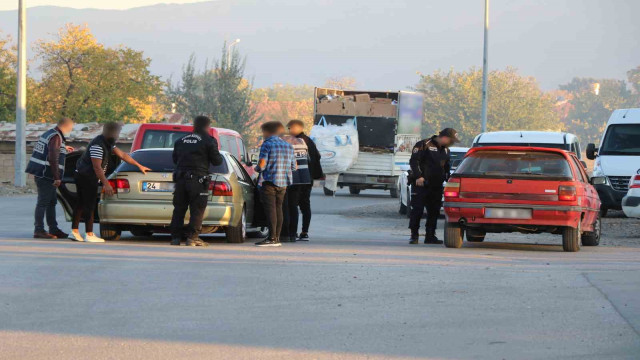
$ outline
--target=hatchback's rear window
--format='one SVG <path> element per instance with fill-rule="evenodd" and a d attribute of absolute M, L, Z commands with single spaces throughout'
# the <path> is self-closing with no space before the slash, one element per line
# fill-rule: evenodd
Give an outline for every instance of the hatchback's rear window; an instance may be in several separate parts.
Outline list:
<path fill-rule="evenodd" d="M 172 151 L 152 151 L 137 151 L 131 154 L 131 157 L 140 163 L 140 164 L 149 168 L 155 172 L 174 172 L 174 166 L 172 156 Z M 122 162 L 115 171 L 120 172 L 139 172 L 138 168 L 132 165 Z M 221 165 L 215 166 L 210 166 L 210 173 L 214 173 L 225 174 L 229 172 L 225 161 L 223 161 Z"/>
<path fill-rule="evenodd" d="M 560 154 L 555 153 L 537 152 L 513 151 L 478 151 L 466 157 L 458 168 L 455 173 L 467 176 L 488 177 L 531 178 L 552 178 L 571 179 L 572 175 L 570 167 L 565 157 Z"/>

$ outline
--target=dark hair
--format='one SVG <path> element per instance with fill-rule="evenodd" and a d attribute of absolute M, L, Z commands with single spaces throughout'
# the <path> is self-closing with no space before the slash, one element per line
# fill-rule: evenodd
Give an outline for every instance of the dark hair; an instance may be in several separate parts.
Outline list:
<path fill-rule="evenodd" d="M 115 122 L 108 122 L 103 125 L 103 134 L 108 137 L 113 137 L 118 133 L 119 133 L 121 129 L 121 125 L 119 123 Z"/>
<path fill-rule="evenodd" d="M 261 126 L 261 130 L 270 134 L 276 134 L 279 129 L 283 127 L 282 123 L 278 121 L 270 121 L 263 123 Z"/>
<path fill-rule="evenodd" d="M 57 124 L 59 125 L 63 125 L 74 121 L 71 118 L 67 117 L 63 117 L 61 118 L 60 118 Z"/>
<path fill-rule="evenodd" d="M 208 116 L 200 115 L 195 117 L 193 123 L 195 133 L 196 132 L 200 132 L 206 130 L 211 124 L 211 120 Z"/>
<path fill-rule="evenodd" d="M 288 122 L 287 127 L 289 127 L 293 125 L 298 125 L 304 128 L 304 122 L 301 120 L 297 119 L 293 119 Z"/>

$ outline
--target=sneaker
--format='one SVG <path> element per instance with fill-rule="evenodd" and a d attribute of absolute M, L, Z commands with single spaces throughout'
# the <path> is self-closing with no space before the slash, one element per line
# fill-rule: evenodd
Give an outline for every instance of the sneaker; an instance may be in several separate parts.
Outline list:
<path fill-rule="evenodd" d="M 55 236 L 58 238 L 63 239 L 68 237 L 70 235 L 64 232 L 59 229 L 54 230 L 56 231 L 51 231 L 49 232 L 50 234 Z"/>
<path fill-rule="evenodd" d="M 92 235 L 85 234 L 84 241 L 84 242 L 97 243 L 101 243 L 105 242 L 105 240 L 95 235 L 96 234 Z"/>
<path fill-rule="evenodd" d="M 48 233 L 44 231 L 37 231 L 39 232 L 34 232 L 33 238 L 40 239 L 57 239 L 57 236 L 53 234 Z"/>
<path fill-rule="evenodd" d="M 187 239 L 186 244 L 186 246 L 200 246 L 205 247 L 209 246 L 209 244 L 201 239 L 199 238 L 195 238 L 197 239 Z"/>
<path fill-rule="evenodd" d="M 84 240 L 82 236 L 77 232 L 71 231 L 68 236 L 68 239 L 75 241 L 82 242 L 84 242 Z"/>
<path fill-rule="evenodd" d="M 181 244 L 181 239 L 179 238 L 173 238 L 170 243 L 170 245 L 176 246 L 180 246 Z"/>
<path fill-rule="evenodd" d="M 256 246 L 263 247 L 278 247 L 282 245 L 278 240 L 268 238 L 262 241 L 255 243 Z"/>
<path fill-rule="evenodd" d="M 304 232 L 300 234 L 297 240 L 298 241 L 309 241 L 310 239 L 308 233 Z"/>
<path fill-rule="evenodd" d="M 443 244 L 443 241 L 438 239 L 435 235 L 430 235 L 432 236 L 426 236 L 424 242 L 424 244 Z"/>
<path fill-rule="evenodd" d="M 410 240 L 409 244 L 418 244 L 419 242 L 419 238 L 417 237 L 411 237 Z"/>

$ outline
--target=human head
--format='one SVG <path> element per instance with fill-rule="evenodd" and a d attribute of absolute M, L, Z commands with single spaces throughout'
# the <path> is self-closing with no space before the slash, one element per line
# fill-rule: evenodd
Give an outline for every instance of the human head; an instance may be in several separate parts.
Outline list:
<path fill-rule="evenodd" d="M 58 121 L 57 126 L 58 128 L 62 133 L 65 137 L 69 136 L 71 132 L 73 129 L 74 123 L 72 119 L 67 117 L 63 117 Z"/>
<path fill-rule="evenodd" d="M 438 142 L 440 145 L 445 147 L 449 147 L 458 142 L 459 142 L 459 138 L 457 136 L 457 132 L 455 129 L 451 128 L 446 128 L 441 131 L 440 132 L 438 136 Z"/>
<path fill-rule="evenodd" d="M 271 136 L 278 135 L 281 128 L 283 128 L 282 124 L 280 122 L 276 121 L 270 121 L 266 122 L 261 125 L 261 129 L 263 134 L 263 138 L 266 139 Z"/>
<path fill-rule="evenodd" d="M 103 132 L 102 134 L 109 144 L 114 145 L 118 139 L 120 133 L 121 127 L 120 123 L 114 122 L 108 122 L 103 125 Z"/>
<path fill-rule="evenodd" d="M 202 115 L 195 117 L 193 122 L 194 132 L 197 133 L 208 133 L 210 128 L 211 123 L 211 119 L 209 117 Z"/>
<path fill-rule="evenodd" d="M 287 125 L 290 134 L 294 136 L 296 136 L 300 134 L 304 131 L 304 123 L 300 120 L 296 119 L 292 119 L 294 120 L 289 121 Z"/>
<path fill-rule="evenodd" d="M 280 136 L 285 134 L 286 133 L 286 129 L 282 123 L 278 122 L 277 123 L 277 135 L 279 135 Z"/>

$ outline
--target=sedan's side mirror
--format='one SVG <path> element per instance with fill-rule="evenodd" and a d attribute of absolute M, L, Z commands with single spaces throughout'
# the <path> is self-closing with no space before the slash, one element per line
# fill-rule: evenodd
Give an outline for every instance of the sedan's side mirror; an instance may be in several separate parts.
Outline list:
<path fill-rule="evenodd" d="M 587 146 L 586 151 L 586 155 L 588 159 L 593 160 L 595 159 L 597 155 L 598 149 L 593 143 L 589 143 Z"/>
<path fill-rule="evenodd" d="M 606 177 L 593 177 L 590 179 L 590 183 L 593 185 L 602 185 L 606 184 L 607 180 Z"/>

